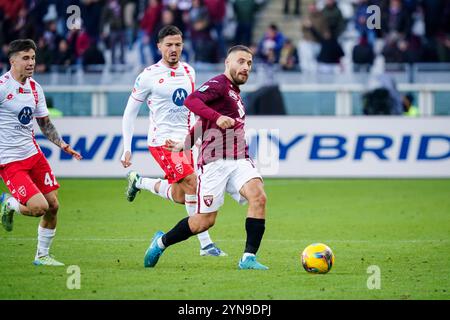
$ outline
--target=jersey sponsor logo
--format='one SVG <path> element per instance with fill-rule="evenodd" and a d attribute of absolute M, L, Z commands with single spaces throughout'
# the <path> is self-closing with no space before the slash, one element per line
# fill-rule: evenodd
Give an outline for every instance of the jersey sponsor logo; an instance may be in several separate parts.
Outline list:
<path fill-rule="evenodd" d="M 168 112 L 171 115 L 176 115 L 177 117 L 181 114 L 182 117 L 185 117 L 188 112 L 188 109 L 186 108 L 171 108 L 173 109 L 169 109 Z M 184 119 L 180 119 L 178 120 L 182 120 Z"/>
<path fill-rule="evenodd" d="M 181 163 L 177 163 L 179 164 L 176 164 L 175 168 L 176 170 L 179 174 L 183 174 L 184 170 L 183 165 Z"/>
<path fill-rule="evenodd" d="M 169 70 L 168 77 L 177 77 L 184 76 L 186 75 L 182 72 L 170 71 Z"/>
<path fill-rule="evenodd" d="M 233 90 L 229 90 L 229 96 L 235 100 L 238 101 L 239 99 L 237 95 Z"/>
<path fill-rule="evenodd" d="M 32 115 L 33 113 L 31 107 L 26 106 L 19 112 L 18 119 L 20 122 L 21 123 L 25 125 L 29 124 L 32 119 Z"/>
<path fill-rule="evenodd" d="M 209 207 L 211 206 L 213 202 L 213 197 L 214 199 L 213 195 L 207 195 L 203 196 L 203 199 L 206 206 Z"/>
<path fill-rule="evenodd" d="M 23 186 L 21 186 L 18 188 L 18 192 L 22 197 L 26 197 L 26 190 L 25 186 L 21 185 Z"/>
<path fill-rule="evenodd" d="M 207 90 L 209 87 L 209 85 L 205 85 L 198 89 L 199 92 L 203 92 Z"/>
<path fill-rule="evenodd" d="M 31 90 L 29 89 L 27 89 L 20 87 L 16 90 L 17 94 L 30 94 L 31 92 Z"/>
<path fill-rule="evenodd" d="M 15 128 L 13 129 L 18 130 L 31 131 L 34 129 L 27 127 L 29 126 L 23 125 L 17 125 L 13 127 Z"/>
<path fill-rule="evenodd" d="M 184 101 L 188 95 L 187 91 L 186 90 L 182 88 L 179 88 L 175 90 L 172 96 L 172 100 L 174 104 L 178 106 L 182 106 L 184 105 Z"/>

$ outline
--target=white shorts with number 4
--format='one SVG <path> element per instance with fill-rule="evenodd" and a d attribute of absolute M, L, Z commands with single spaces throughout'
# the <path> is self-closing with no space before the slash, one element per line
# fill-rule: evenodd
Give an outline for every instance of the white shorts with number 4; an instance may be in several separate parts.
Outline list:
<path fill-rule="evenodd" d="M 202 213 L 209 213 L 217 211 L 224 203 L 225 192 L 229 193 L 237 202 L 243 205 L 247 203 L 247 199 L 242 196 L 239 192 L 245 183 L 254 178 L 258 178 L 262 180 L 262 178 L 251 159 L 242 159 L 236 160 L 220 159 L 200 167 L 197 172 L 198 176 L 197 192 L 198 198 L 198 203 L 197 212 Z"/>

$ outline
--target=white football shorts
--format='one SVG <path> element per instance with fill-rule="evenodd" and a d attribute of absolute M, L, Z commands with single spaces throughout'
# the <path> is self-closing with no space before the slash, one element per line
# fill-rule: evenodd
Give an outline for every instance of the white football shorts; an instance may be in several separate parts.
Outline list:
<path fill-rule="evenodd" d="M 236 160 L 220 159 L 200 167 L 197 172 L 198 178 L 197 188 L 198 202 L 197 212 L 202 213 L 209 213 L 217 211 L 224 203 L 225 192 L 229 193 L 239 204 L 243 205 L 247 203 L 247 199 L 240 194 L 239 192 L 246 182 L 254 178 L 258 178 L 263 180 L 256 167 L 251 159 L 240 159 Z"/>

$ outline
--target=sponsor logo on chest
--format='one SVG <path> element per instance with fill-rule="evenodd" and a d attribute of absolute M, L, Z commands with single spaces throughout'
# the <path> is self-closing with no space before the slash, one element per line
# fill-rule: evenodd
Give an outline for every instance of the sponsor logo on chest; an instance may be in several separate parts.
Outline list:
<path fill-rule="evenodd" d="M 17 90 L 16 88 L 16 93 L 19 94 L 30 94 L 31 92 L 31 90 L 29 89 L 24 88 L 20 87 Z"/>
<path fill-rule="evenodd" d="M 33 117 L 33 111 L 31 107 L 27 106 L 26 106 L 22 108 L 18 115 L 18 119 L 22 125 L 28 125 L 31 121 Z"/>
<path fill-rule="evenodd" d="M 174 104 L 181 107 L 184 103 L 184 101 L 188 95 L 187 91 L 183 88 L 179 88 L 175 90 L 172 95 L 172 100 Z"/>
<path fill-rule="evenodd" d="M 230 97 L 236 101 L 239 101 L 239 97 L 237 93 L 235 91 L 231 90 L 230 89 L 228 93 Z"/>

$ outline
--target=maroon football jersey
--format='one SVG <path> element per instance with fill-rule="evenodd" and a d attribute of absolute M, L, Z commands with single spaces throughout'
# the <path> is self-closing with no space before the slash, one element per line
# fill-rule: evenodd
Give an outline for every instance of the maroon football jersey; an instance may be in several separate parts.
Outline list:
<path fill-rule="evenodd" d="M 187 98 L 184 103 L 187 108 L 200 117 L 202 131 L 200 136 L 202 137 L 202 143 L 199 155 L 198 164 L 201 165 L 220 159 L 237 159 L 248 158 L 248 148 L 245 139 L 245 133 L 244 129 L 245 119 L 245 109 L 240 94 L 239 86 L 234 85 L 223 73 L 209 80 Z M 217 126 L 216 121 L 222 115 L 235 119 L 235 123 L 234 127 L 224 130 Z"/>

